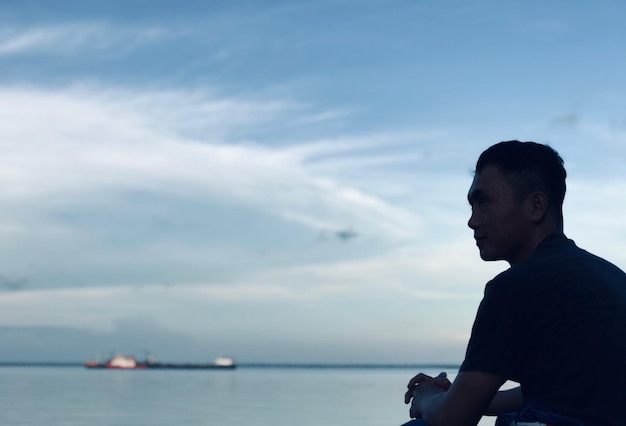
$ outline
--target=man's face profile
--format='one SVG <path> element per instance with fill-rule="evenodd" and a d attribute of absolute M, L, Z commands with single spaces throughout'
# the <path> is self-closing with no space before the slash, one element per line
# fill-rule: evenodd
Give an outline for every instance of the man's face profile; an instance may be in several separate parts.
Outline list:
<path fill-rule="evenodd" d="M 524 258 L 528 253 L 528 226 L 530 221 L 526 219 L 524 208 L 524 201 L 520 201 L 513 189 L 496 166 L 488 165 L 476 174 L 468 194 L 468 200 L 472 209 L 472 213 L 467 225 L 474 231 L 474 236 L 482 259 L 486 261 L 505 260 L 512 264 Z"/>

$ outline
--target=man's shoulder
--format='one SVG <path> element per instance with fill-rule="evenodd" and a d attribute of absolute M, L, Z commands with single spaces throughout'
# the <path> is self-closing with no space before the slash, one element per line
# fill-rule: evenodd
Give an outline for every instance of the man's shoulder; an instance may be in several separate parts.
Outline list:
<path fill-rule="evenodd" d="M 530 292 L 534 288 L 542 292 L 559 284 L 593 280 L 592 278 L 601 276 L 614 284 L 621 283 L 626 284 L 626 275 L 620 268 L 603 258 L 589 252 L 577 246 L 573 240 L 569 239 L 563 234 L 553 234 L 542 241 L 537 248 L 529 257 L 494 277 L 487 285 L 486 289 L 492 289 L 492 291 L 518 294 Z"/>
<path fill-rule="evenodd" d="M 556 233 L 548 236 L 542 241 L 528 258 L 511 268 L 511 271 L 517 273 L 523 273 L 527 271 L 532 271 L 536 273 L 549 273 L 556 270 L 567 269 L 580 265 L 580 261 L 585 260 L 589 263 L 598 263 L 606 266 L 611 265 L 608 261 L 577 246 L 575 242 L 567 237 L 562 233 Z"/>
<path fill-rule="evenodd" d="M 590 252 L 577 246 L 575 242 L 561 234 L 552 236 L 543 241 L 537 249 L 529 259 L 530 267 L 536 268 L 537 263 L 548 262 L 552 268 L 556 269 L 577 270 L 587 269 L 591 270 L 606 271 L 611 270 L 623 276 L 624 272 L 617 266 L 604 258 Z"/>
<path fill-rule="evenodd" d="M 519 285 L 527 288 L 530 283 L 537 283 L 555 276 L 562 274 L 569 269 L 576 266 L 577 262 L 576 260 L 584 257 L 592 259 L 604 260 L 578 247 L 573 240 L 569 239 L 562 233 L 555 233 L 544 238 L 531 255 L 525 259 L 495 276 L 487 285 L 489 287 L 506 287 L 512 290 L 515 285 Z"/>
<path fill-rule="evenodd" d="M 578 247 L 574 241 L 570 239 L 563 233 L 557 232 L 547 236 L 541 241 L 528 259 L 531 262 L 554 256 L 561 256 L 565 254 L 573 255 L 576 254 L 589 253 Z"/>

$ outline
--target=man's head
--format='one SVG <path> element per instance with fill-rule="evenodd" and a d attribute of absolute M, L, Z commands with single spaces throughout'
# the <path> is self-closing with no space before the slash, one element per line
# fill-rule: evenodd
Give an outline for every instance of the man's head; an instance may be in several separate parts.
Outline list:
<path fill-rule="evenodd" d="M 553 232 L 562 230 L 563 225 L 562 206 L 566 189 L 565 182 L 566 174 L 561 157 L 550 147 L 532 142 L 507 141 L 494 145 L 482 153 L 478 160 L 473 184 L 468 195 L 468 199 L 472 207 L 472 216 L 468 224 L 474 231 L 483 260 L 507 260 L 512 264 L 524 258 L 532 252 L 541 239 Z"/>
<path fill-rule="evenodd" d="M 475 173 L 478 174 L 488 165 L 496 166 L 521 200 L 534 191 L 542 191 L 547 195 L 550 209 L 562 226 L 563 219 L 562 208 L 566 190 L 566 173 L 563 160 L 555 150 L 548 146 L 532 142 L 520 142 L 515 140 L 498 143 L 485 150 L 478 159 Z"/>

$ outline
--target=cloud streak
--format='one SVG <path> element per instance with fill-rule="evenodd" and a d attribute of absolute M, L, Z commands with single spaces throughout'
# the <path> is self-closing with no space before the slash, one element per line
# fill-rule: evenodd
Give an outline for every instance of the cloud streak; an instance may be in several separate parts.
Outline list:
<path fill-rule="evenodd" d="M 162 28 L 154 27 L 139 28 L 114 26 L 105 22 L 95 21 L 97 22 L 75 22 L 29 27 L 6 27 L 0 31 L 0 56 L 39 55 L 67 56 L 81 54 L 93 54 L 105 51 L 127 52 L 143 46 L 161 41 L 172 36 L 171 32 Z"/>
<path fill-rule="evenodd" d="M 380 145 L 376 139 L 330 144 L 313 141 L 302 144 L 300 149 L 236 138 L 231 134 L 234 128 L 260 125 L 271 126 L 294 114 L 288 103 L 232 98 L 214 98 L 193 92 L 138 92 L 87 86 L 74 86 L 61 91 L 30 88 L 0 88 L 0 116 L 5 124 L 0 131 L 2 199 L 5 207 L 0 215 L 0 230 L 5 238 L 0 248 L 14 261 L 12 274 L 25 274 L 32 268 L 33 256 L 27 254 L 28 245 L 42 251 L 37 264 L 55 275 L 73 268 L 76 264 L 63 267 L 62 258 L 71 258 L 96 268 L 133 263 L 141 268 L 150 269 L 147 254 L 158 264 L 168 264 L 168 259 L 178 259 L 180 266 L 201 261 L 193 251 L 205 254 L 212 252 L 237 230 L 210 228 L 210 222 L 226 222 L 225 211 L 215 205 L 231 205 L 230 209 L 296 228 L 291 245 L 305 237 L 314 243 L 320 231 L 353 228 L 363 239 L 362 250 L 374 239 L 381 250 L 385 245 L 413 238 L 420 230 L 421 219 L 413 213 L 360 186 L 344 182 L 329 169 L 321 173 L 316 167 L 340 153 L 346 167 L 352 155 L 367 146 Z M 172 240 L 172 231 L 161 237 L 159 229 L 168 224 L 180 223 L 174 231 L 186 235 L 207 228 L 206 241 L 187 242 Z M 202 138 L 188 136 L 189 129 L 203 127 Z M 109 241 L 130 241 L 128 246 L 109 247 Z M 40 270 L 32 285 L 45 280 L 46 273 Z M 363 168 L 361 158 L 355 158 L 352 170 Z M 121 228 L 124 223 L 134 227 L 137 231 Z M 180 247 L 175 255 L 169 247 Z M 313 167 L 310 156 L 318 157 Z M 249 262 L 260 264 L 247 254 Z M 62 286 L 60 277 L 52 282 Z M 130 230 L 134 241 L 125 236 Z"/>

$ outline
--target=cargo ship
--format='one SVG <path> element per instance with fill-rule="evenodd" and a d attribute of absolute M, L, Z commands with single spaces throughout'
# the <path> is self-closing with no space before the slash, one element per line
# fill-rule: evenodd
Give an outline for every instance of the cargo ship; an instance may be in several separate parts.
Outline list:
<path fill-rule="evenodd" d="M 151 357 L 144 361 L 138 361 L 132 356 L 116 355 L 111 358 L 103 362 L 93 361 L 84 362 L 84 366 L 89 369 L 121 369 L 126 370 L 149 369 L 232 369 L 236 368 L 236 364 L 233 358 L 227 357 L 219 357 L 215 359 L 213 363 L 167 363 L 159 362 Z"/>

